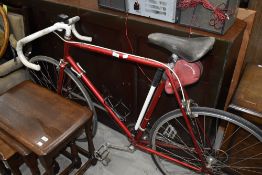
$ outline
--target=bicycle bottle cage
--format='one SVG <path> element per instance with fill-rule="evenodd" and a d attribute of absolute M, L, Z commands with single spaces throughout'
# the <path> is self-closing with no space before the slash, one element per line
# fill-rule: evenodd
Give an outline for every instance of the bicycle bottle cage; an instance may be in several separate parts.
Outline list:
<path fill-rule="evenodd" d="M 120 98 L 120 100 L 116 100 L 113 96 L 107 96 L 105 99 L 105 101 L 116 114 L 121 121 L 126 121 L 126 118 L 130 115 L 131 111 L 122 101 Z"/>
<path fill-rule="evenodd" d="M 175 65 L 173 69 L 180 79 L 182 86 L 184 86 L 192 84 L 198 81 L 202 73 L 203 69 L 203 67 L 200 61 L 192 63 L 190 63 L 184 60 L 178 60 Z M 169 80 L 166 80 L 165 87 L 165 92 L 168 94 L 173 94 L 173 90 L 171 84 Z M 178 81 L 174 75 L 173 74 L 174 81 L 177 88 L 179 88 L 179 84 Z"/>

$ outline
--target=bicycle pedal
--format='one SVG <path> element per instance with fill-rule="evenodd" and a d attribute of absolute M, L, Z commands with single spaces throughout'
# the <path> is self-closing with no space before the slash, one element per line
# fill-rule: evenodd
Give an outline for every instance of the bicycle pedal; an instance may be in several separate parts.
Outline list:
<path fill-rule="evenodd" d="M 111 160 L 110 160 L 109 156 L 110 152 L 107 145 L 106 144 L 102 144 L 104 145 L 101 145 L 99 149 L 96 151 L 95 152 L 95 156 L 99 162 L 100 160 L 104 166 L 107 166 Z"/>
<path fill-rule="evenodd" d="M 108 166 L 109 162 L 110 163 L 111 160 L 108 155 L 106 158 L 101 161 L 104 166 Z"/>

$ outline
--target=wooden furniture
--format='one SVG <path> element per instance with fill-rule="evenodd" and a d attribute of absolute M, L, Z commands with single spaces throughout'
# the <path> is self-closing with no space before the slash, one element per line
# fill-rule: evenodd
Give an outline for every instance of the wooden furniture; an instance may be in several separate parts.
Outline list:
<path fill-rule="evenodd" d="M 249 120 L 253 121 L 258 124 L 262 125 L 262 92 L 261 94 L 262 86 L 262 67 L 258 65 L 252 64 L 248 64 L 245 69 L 243 73 L 243 75 L 237 88 L 235 93 L 229 106 L 229 109 L 232 110 L 232 109 L 239 113 L 245 115 L 242 117 L 246 117 Z"/>
<path fill-rule="evenodd" d="M 84 128 L 88 139 L 89 161 L 85 163 L 85 167 L 88 165 L 95 164 L 94 153 L 94 147 L 91 135 L 92 114 L 90 110 L 64 98 L 56 94 L 29 81 L 26 81 L 12 88 L 2 95 L 0 97 L 0 128 L 11 136 L 11 137 L 38 156 L 48 175 L 54 174 L 54 160 L 60 153 L 63 150 L 69 145 L 71 149 L 71 156 L 72 164 L 61 173 L 62 174 L 68 173 L 72 167 L 79 168 L 81 165 L 80 159 L 78 155 L 78 149 L 75 143 L 75 139 L 81 134 Z"/>
<path fill-rule="evenodd" d="M 29 150 L 15 140 L 8 134 L 4 131 L 0 129 L 0 156 L 1 154 L 0 158 L 1 160 L 6 162 L 10 168 L 10 170 L 4 169 L 4 167 L 0 166 L 0 172 L 2 171 L 6 173 L 8 173 L 11 169 L 11 172 L 15 175 L 21 175 L 19 168 L 24 162 L 29 167 L 32 174 L 35 175 L 40 175 L 40 172 L 38 168 L 37 158 L 35 154 L 34 154 Z M 8 144 L 6 143 L 11 143 L 12 147 Z"/>
<path fill-rule="evenodd" d="M 256 12 L 257 11 L 240 8 L 239 8 L 237 16 L 237 18 L 246 22 L 247 24 L 246 29 L 245 29 L 243 38 L 238 56 L 236 63 L 236 64 L 231 82 L 229 90 L 226 101 L 225 107 L 224 109 L 226 110 L 230 102 L 234 92 L 236 89 L 239 82 L 240 77 L 243 66 L 245 61 L 247 48 L 248 48 L 250 36 L 252 31 L 254 19 L 255 19 Z"/>
<path fill-rule="evenodd" d="M 180 36 L 188 37 L 190 29 L 179 25 L 156 20 L 133 15 L 127 15 L 124 13 L 103 8 L 98 7 L 97 0 L 83 0 L 79 1 L 59 0 L 40 0 L 36 2 L 32 0 L 9 0 L 5 3 L 22 4 L 26 6 L 30 9 L 30 31 L 34 32 L 54 23 L 54 19 L 58 14 L 65 13 L 71 16 L 78 15 L 82 18 L 76 27 L 82 35 L 88 35 L 93 37 L 93 43 L 97 45 L 131 53 L 132 51 L 128 43 L 126 33 L 127 32 L 133 48 L 133 53 L 143 56 L 166 62 L 171 54 L 162 48 L 149 44 L 147 37 L 150 33 L 159 32 Z M 224 108 L 226 98 L 243 35 L 246 24 L 240 20 L 236 20 L 236 22 L 228 31 L 225 35 L 218 35 L 194 29 L 192 29 L 191 37 L 202 36 L 214 36 L 216 40 L 213 50 L 201 59 L 204 68 L 202 77 L 199 82 L 188 87 L 187 89 L 191 98 L 195 100 L 199 105 L 220 108 Z M 129 109 L 133 111 L 127 119 L 127 123 L 135 122 L 139 114 L 149 89 L 150 82 L 144 75 L 138 66 L 133 64 L 124 64 L 119 60 L 114 60 L 106 58 L 98 54 L 92 54 L 75 49 L 72 52 L 74 58 L 79 58 L 78 62 L 85 68 L 92 81 L 99 90 L 105 95 L 109 94 L 122 101 Z M 63 58 L 63 45 L 56 36 L 51 34 L 41 39 L 34 41 L 33 48 L 33 55 L 46 55 L 58 59 Z M 156 118 L 171 110 L 176 106 L 176 102 L 172 96 L 162 93 L 162 97 L 156 110 L 153 115 Z M 99 120 L 111 126 L 115 125 L 103 117 L 107 114 L 97 108 L 98 112 Z M 150 80 L 153 77 L 155 70 L 142 66 L 141 67 Z M 106 76 L 103 72 L 107 72 Z"/>
<path fill-rule="evenodd" d="M 12 165 L 10 162 L 11 159 L 16 153 L 17 152 L 13 149 L 6 143 L 1 139 L 0 140 L 0 174 L 5 175 L 11 174 L 11 171 L 5 167 L 5 166 L 3 162 L 4 161 L 8 162 L 9 166 L 14 170 L 14 168 L 12 168 L 13 163 Z M 19 166 L 16 166 L 16 170 L 17 168 Z M 13 173 L 15 174 L 14 171 Z"/>

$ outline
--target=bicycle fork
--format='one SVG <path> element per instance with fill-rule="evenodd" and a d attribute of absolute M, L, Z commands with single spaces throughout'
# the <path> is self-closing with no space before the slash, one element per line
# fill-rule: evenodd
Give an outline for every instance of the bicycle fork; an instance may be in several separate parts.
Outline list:
<path fill-rule="evenodd" d="M 204 159 L 202 155 L 203 155 L 202 151 L 198 143 L 197 144 L 197 140 L 192 128 L 192 125 L 189 119 L 190 115 L 188 118 L 187 112 L 191 110 L 189 109 L 184 109 L 188 107 L 190 108 L 190 106 L 185 105 L 184 107 L 183 103 L 184 103 L 181 99 L 175 85 L 174 81 L 172 81 L 172 76 L 170 72 L 171 71 L 166 71 L 166 74 L 170 80 L 171 85 L 173 88 L 175 96 L 178 102 L 179 106 L 180 109 L 184 119 L 190 136 L 193 142 L 194 146 L 194 147 L 202 165 L 202 172 L 209 172 L 206 166 L 205 160 Z M 186 99 L 186 104 L 188 100 L 188 96 Z"/>

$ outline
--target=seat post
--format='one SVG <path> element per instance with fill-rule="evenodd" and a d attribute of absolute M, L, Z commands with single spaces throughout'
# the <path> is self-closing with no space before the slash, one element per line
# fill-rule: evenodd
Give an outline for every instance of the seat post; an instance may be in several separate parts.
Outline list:
<path fill-rule="evenodd" d="M 171 58 L 173 63 L 176 63 L 179 58 L 175 53 L 172 53 Z"/>

